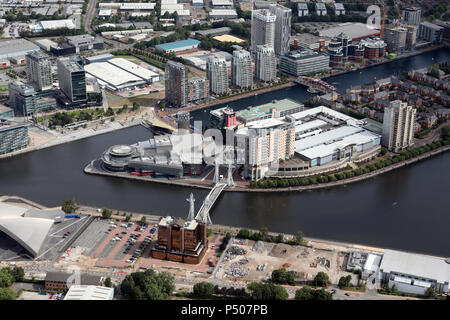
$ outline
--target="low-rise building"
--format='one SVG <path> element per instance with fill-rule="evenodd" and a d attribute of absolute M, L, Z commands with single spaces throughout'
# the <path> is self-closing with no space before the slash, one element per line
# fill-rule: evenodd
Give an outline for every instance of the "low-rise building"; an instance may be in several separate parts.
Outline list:
<path fill-rule="evenodd" d="M 114 294 L 114 288 L 105 287 L 101 286 L 87 285 L 72 285 L 69 289 L 64 298 L 64 300 L 113 300 Z"/>
<path fill-rule="evenodd" d="M 45 289 L 49 291 L 65 291 L 69 289 L 72 285 L 80 285 L 101 286 L 103 282 L 103 277 L 84 273 L 77 274 L 65 272 L 47 272 L 45 279 Z"/>
<path fill-rule="evenodd" d="M 200 43 L 200 41 L 193 39 L 189 39 L 185 40 L 173 42 L 157 45 L 155 47 L 156 50 L 163 51 L 166 53 L 174 53 L 192 50 L 196 49 Z"/>
<path fill-rule="evenodd" d="M 450 271 L 450 259 L 445 260 L 441 258 L 392 250 L 385 250 L 380 267 L 380 274 L 382 282 L 386 284 L 391 288 L 395 285 L 396 291 L 421 295 L 425 295 L 429 287 L 433 288 L 436 293 L 449 293 Z"/>

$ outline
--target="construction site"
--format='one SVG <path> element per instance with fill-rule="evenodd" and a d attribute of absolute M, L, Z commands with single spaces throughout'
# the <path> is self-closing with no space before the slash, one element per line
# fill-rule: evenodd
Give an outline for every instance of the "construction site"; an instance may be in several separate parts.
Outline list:
<path fill-rule="evenodd" d="M 217 279 L 239 283 L 246 283 L 256 281 L 269 281 L 274 270 L 285 268 L 288 271 L 293 273 L 297 284 L 304 284 L 314 279 L 317 273 L 321 271 L 327 273 L 332 283 L 337 283 L 340 277 L 352 274 L 345 271 L 345 266 L 347 258 L 347 253 L 334 249 L 287 245 L 282 243 L 273 243 L 258 241 L 236 239 L 224 254 L 222 261 L 216 275 Z"/>

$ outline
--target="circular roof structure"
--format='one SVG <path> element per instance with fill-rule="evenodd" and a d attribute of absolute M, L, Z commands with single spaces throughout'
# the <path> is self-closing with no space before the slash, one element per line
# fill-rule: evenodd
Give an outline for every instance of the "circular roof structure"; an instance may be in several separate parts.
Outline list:
<path fill-rule="evenodd" d="M 131 146 L 125 145 L 117 145 L 112 147 L 111 146 L 110 153 L 114 156 L 121 157 L 130 156 L 133 150 Z"/>

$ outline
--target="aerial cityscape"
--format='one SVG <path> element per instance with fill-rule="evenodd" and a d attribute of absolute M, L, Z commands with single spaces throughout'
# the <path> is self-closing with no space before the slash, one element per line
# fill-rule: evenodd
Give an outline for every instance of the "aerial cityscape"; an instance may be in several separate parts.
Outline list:
<path fill-rule="evenodd" d="M 158 0 L 129 2 L 122 0 L 18 0 L 1 2 L 0 77 L 0 300 L 181 300 L 183 308 L 174 314 L 213 316 L 243 315 L 274 316 L 261 300 L 448 300 L 450 276 L 450 223 L 448 194 L 450 178 L 450 2 L 443 0 Z M 229 304 L 220 309 L 201 307 L 204 300 L 244 302 L 253 309 L 234 309 Z"/>

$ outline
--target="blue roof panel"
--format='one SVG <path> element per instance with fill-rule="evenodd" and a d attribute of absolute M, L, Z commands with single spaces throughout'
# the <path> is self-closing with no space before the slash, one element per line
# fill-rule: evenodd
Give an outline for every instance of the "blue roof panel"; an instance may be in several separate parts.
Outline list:
<path fill-rule="evenodd" d="M 186 40 L 185 40 L 173 42 L 157 45 L 156 47 L 164 50 L 171 50 L 182 47 L 191 46 L 195 46 L 200 44 L 200 41 L 193 39 L 188 39 Z"/>

